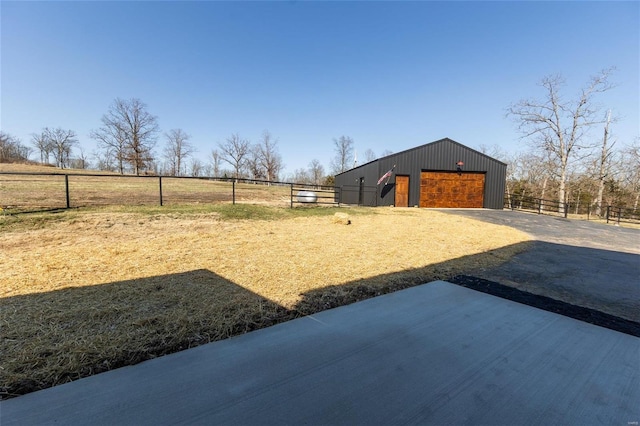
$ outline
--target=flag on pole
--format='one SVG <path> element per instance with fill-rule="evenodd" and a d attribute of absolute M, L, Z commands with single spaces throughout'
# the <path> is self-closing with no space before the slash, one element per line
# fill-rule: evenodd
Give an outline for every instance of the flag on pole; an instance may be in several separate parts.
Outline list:
<path fill-rule="evenodd" d="M 379 185 L 386 179 L 385 185 L 387 185 L 394 170 L 396 166 L 395 165 L 378 180 L 377 185 Z"/>

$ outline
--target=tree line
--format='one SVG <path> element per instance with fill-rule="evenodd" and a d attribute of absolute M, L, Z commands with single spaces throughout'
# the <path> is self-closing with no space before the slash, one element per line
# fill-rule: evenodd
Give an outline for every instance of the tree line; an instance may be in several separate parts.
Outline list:
<path fill-rule="evenodd" d="M 126 99 L 116 98 L 101 119 L 101 127 L 90 131 L 90 137 L 97 142 L 97 151 L 93 153 L 93 165 L 79 143 L 77 134 L 72 130 L 45 127 L 41 132 L 32 134 L 31 141 L 32 147 L 25 146 L 19 139 L 0 131 L 0 162 L 28 162 L 30 156 L 35 152 L 41 164 L 51 164 L 60 168 L 93 169 L 136 175 L 152 173 L 173 176 L 204 176 L 246 178 L 259 180 L 276 181 L 282 178 L 284 163 L 278 149 L 278 140 L 266 129 L 256 144 L 234 132 L 209 153 L 207 165 L 194 156 L 196 150 L 191 141 L 191 136 L 182 129 L 172 129 L 164 133 L 160 131 L 157 117 L 151 114 L 144 103 L 138 98 Z M 295 182 L 319 185 L 332 184 L 332 176 L 328 176 L 319 160 L 313 159 L 306 169 L 298 169 L 286 178 Z M 347 136 L 334 139 L 336 155 L 331 164 L 331 173 L 335 174 L 347 170 L 354 155 L 354 140 Z M 374 151 L 367 150 L 364 157 L 369 161 L 375 159 Z M 159 140 L 164 141 L 159 157 L 155 152 Z"/>
<path fill-rule="evenodd" d="M 623 206 L 637 210 L 640 199 L 640 140 L 637 135 L 633 141 L 618 141 L 615 136 L 615 124 L 618 120 L 610 109 L 600 103 L 598 96 L 615 88 L 611 80 L 615 68 L 608 68 L 594 75 L 580 88 L 574 97 L 565 95 L 566 80 L 560 75 L 546 76 L 539 82 L 543 95 L 539 98 L 528 98 L 512 104 L 507 108 L 507 115 L 513 119 L 529 149 L 503 158 L 508 165 L 506 188 L 507 196 L 530 197 L 553 200 L 558 203 L 560 212 L 564 213 L 565 207 L 574 210 L 567 213 L 578 213 L 592 207 L 595 215 L 602 215 L 604 206 L 609 205 Z"/>
<path fill-rule="evenodd" d="M 102 126 L 91 132 L 91 138 L 97 141 L 98 150 L 96 167 L 100 170 L 112 170 L 122 174 L 127 173 L 139 174 L 148 172 L 172 176 L 211 176 L 220 177 L 224 175 L 237 178 L 249 177 L 254 179 L 277 180 L 283 167 L 282 159 L 278 151 L 278 141 L 268 131 L 264 132 L 260 141 L 255 144 L 237 134 L 232 135 L 210 152 L 210 165 L 205 165 L 198 158 L 192 157 L 196 150 L 191 141 L 191 136 L 182 129 L 171 129 L 163 134 L 164 144 L 162 148 L 161 164 L 154 152 L 160 132 L 156 117 L 150 114 L 142 101 L 136 98 L 127 100 L 116 99 L 102 119 Z M 223 169 L 225 163 L 232 169 Z"/>
<path fill-rule="evenodd" d="M 561 75 L 546 76 L 540 82 L 542 96 L 521 100 L 508 106 L 507 114 L 515 123 L 528 149 L 509 155 L 496 146 L 491 148 L 481 145 L 478 150 L 507 163 L 506 196 L 527 197 L 556 200 L 563 210 L 565 204 L 577 210 L 585 206 L 593 206 L 595 214 L 601 214 L 604 205 L 617 205 L 637 209 L 640 201 L 640 137 L 631 141 L 618 141 L 615 136 L 615 126 L 618 120 L 609 108 L 598 103 L 598 96 L 614 88 L 610 80 L 615 69 L 611 68 L 595 74 L 572 98 L 564 93 L 566 82 Z M 313 159 L 306 168 L 295 169 L 290 176 L 281 176 L 284 166 L 278 147 L 278 139 L 265 130 L 256 144 L 234 132 L 209 153 L 207 165 L 193 155 L 196 151 L 187 132 L 181 129 L 172 129 L 161 134 L 156 117 L 149 113 L 141 100 L 116 98 L 101 119 L 101 126 L 91 132 L 90 137 L 97 142 L 98 150 L 93 155 L 93 169 L 136 174 L 151 173 L 175 176 L 203 176 L 248 178 L 272 181 L 283 180 L 316 185 L 332 185 L 334 175 L 376 159 L 375 153 L 368 148 L 358 159 L 353 138 L 344 135 L 333 139 L 334 154 L 327 173 L 319 160 Z M 90 168 L 90 161 L 78 143 L 75 131 L 59 128 L 46 128 L 32 136 L 32 149 L 10 134 L 0 131 L 0 162 L 28 161 L 34 149 L 43 164 L 53 164 L 61 168 Z M 160 157 L 154 153 L 160 136 L 164 141 Z M 387 150 L 381 156 L 393 153 Z"/>
<path fill-rule="evenodd" d="M 19 162 L 30 162 L 30 156 L 35 152 L 41 164 L 50 164 L 60 168 L 94 169 L 136 175 L 150 173 L 174 176 L 205 176 L 246 178 L 276 180 L 280 177 L 284 164 L 278 150 L 278 140 L 267 131 L 263 133 L 259 142 L 254 144 L 236 134 L 229 137 L 210 153 L 208 165 L 192 155 L 197 151 L 191 142 L 191 136 L 182 129 L 172 129 L 164 133 L 160 131 L 157 117 L 151 114 L 140 99 L 124 99 L 116 98 L 102 117 L 100 127 L 91 131 L 90 137 L 97 142 L 97 150 L 93 154 L 93 165 L 79 143 L 77 135 L 73 130 L 44 127 L 42 131 L 31 135 L 31 146 L 24 145 L 18 138 L 0 130 L 0 163 Z M 156 154 L 155 149 L 160 139 L 164 141 L 160 155 Z"/>

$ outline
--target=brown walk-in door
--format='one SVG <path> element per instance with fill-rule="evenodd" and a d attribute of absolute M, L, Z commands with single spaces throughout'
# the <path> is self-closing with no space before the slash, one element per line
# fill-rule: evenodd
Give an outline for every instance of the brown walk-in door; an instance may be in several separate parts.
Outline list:
<path fill-rule="evenodd" d="M 483 208 L 485 174 L 476 172 L 421 172 L 420 195 L 420 207 L 443 208 Z"/>
<path fill-rule="evenodd" d="M 396 175 L 395 192 L 395 207 L 408 207 L 409 187 L 409 176 L 400 176 Z"/>

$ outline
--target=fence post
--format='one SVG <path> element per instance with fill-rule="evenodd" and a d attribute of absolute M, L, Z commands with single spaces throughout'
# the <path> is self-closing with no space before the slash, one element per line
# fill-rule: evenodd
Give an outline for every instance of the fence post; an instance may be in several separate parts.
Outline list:
<path fill-rule="evenodd" d="M 159 176 L 159 196 L 160 206 L 163 206 L 163 199 L 162 182 L 162 176 Z"/>
<path fill-rule="evenodd" d="M 568 217 L 568 213 L 569 207 L 567 203 L 565 202 L 561 203 L 563 204 L 564 218 L 566 218 Z"/>
<path fill-rule="evenodd" d="M 541 214 L 542 208 L 541 210 L 542 204 L 542 199 L 539 198 L 538 201 L 538 214 Z"/>
<path fill-rule="evenodd" d="M 290 186 L 290 208 L 293 208 L 293 183 L 291 183 Z"/>
<path fill-rule="evenodd" d="M 610 207 L 612 206 L 608 205 L 607 204 L 606 217 L 606 223 L 609 223 L 610 211 Z"/>
<path fill-rule="evenodd" d="M 70 207 L 70 200 L 69 185 L 68 174 L 65 174 L 65 184 L 66 202 L 66 208 L 69 209 Z"/>
<path fill-rule="evenodd" d="M 232 204 L 235 205 L 236 201 L 235 192 L 235 188 L 236 180 L 235 178 L 232 182 Z"/>

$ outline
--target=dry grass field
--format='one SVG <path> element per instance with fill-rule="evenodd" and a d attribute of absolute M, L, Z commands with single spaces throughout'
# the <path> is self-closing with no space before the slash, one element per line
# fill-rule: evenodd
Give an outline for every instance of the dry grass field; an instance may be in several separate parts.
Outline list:
<path fill-rule="evenodd" d="M 136 176 L 86 170 L 60 169 L 43 166 L 0 163 L 0 173 L 34 173 L 32 174 L 0 174 L 0 207 L 8 212 L 15 212 L 62 208 L 67 208 L 65 174 L 68 174 L 69 200 L 69 207 L 128 205 L 159 205 L 162 197 L 162 205 L 178 205 L 188 203 L 210 203 L 231 202 L 235 191 L 235 198 L 238 203 L 259 203 L 284 207 L 290 205 L 291 191 L 289 185 L 269 185 L 253 183 L 238 183 L 234 184 L 230 181 L 217 181 L 204 178 L 188 178 L 162 177 L 161 183 L 158 176 Z"/>
<path fill-rule="evenodd" d="M 55 213 L 0 215 L 0 391 L 4 399 L 246 332 L 326 309 L 474 269 L 498 265 L 525 248 L 529 236 L 513 229 L 423 209 L 308 208 L 288 209 L 262 206 L 221 204 L 214 206 L 73 209 Z M 334 220 L 336 211 L 348 213 L 351 224 L 345 225 Z"/>

